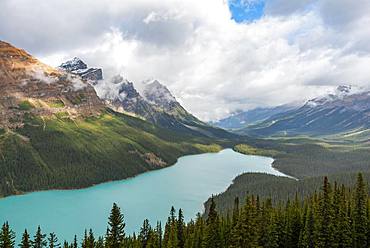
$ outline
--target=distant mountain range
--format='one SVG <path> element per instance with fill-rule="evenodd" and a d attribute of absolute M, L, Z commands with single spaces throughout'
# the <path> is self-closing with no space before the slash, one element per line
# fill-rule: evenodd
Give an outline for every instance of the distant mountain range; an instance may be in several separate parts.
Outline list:
<path fill-rule="evenodd" d="M 322 97 L 317 98 L 307 101 L 303 106 L 278 113 L 271 116 L 265 120 L 256 124 L 239 129 L 237 132 L 243 134 L 265 136 L 278 136 L 309 135 L 320 136 L 325 135 L 344 134 L 350 132 L 355 132 L 367 130 L 370 126 L 370 92 L 360 90 L 350 86 L 339 86 L 335 92 Z"/>
<path fill-rule="evenodd" d="M 95 89 L 100 99 L 104 100 L 107 105 L 115 111 L 141 118 L 158 126 L 195 135 L 202 135 L 210 137 L 220 137 L 225 138 L 233 136 L 233 135 L 221 129 L 212 127 L 201 121 L 185 110 L 167 88 L 157 80 L 151 80 L 144 82 L 145 86 L 141 95 L 135 87 L 133 83 L 119 75 L 117 75 L 108 80 L 103 80 L 103 76 L 102 69 L 98 68 L 88 68 L 86 64 L 80 59 L 75 57 L 75 58 L 58 66 L 63 70 L 80 76 L 88 81 Z"/>
<path fill-rule="evenodd" d="M 288 105 L 283 105 L 275 107 L 267 108 L 257 108 L 245 111 L 239 112 L 223 119 L 216 121 L 210 122 L 210 124 L 221 128 L 228 129 L 238 129 L 243 128 L 248 126 L 265 120 L 274 115 L 288 111 L 297 108 L 297 104 L 286 104 Z"/>

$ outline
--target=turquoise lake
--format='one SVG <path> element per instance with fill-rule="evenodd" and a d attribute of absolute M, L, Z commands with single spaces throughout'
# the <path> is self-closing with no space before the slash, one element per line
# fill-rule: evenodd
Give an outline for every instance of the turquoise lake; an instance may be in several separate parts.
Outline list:
<path fill-rule="evenodd" d="M 18 241 L 25 228 L 33 235 L 38 225 L 40 225 L 44 233 L 55 232 L 61 242 L 65 240 L 71 241 L 76 233 L 80 240 L 85 229 L 93 228 L 95 235 L 103 235 L 106 230 L 108 216 L 113 202 L 117 202 L 124 214 L 126 225 L 126 234 L 138 231 L 144 219 L 148 218 L 153 226 L 159 219 L 163 224 L 167 219 L 171 206 L 183 209 L 186 221 L 194 218 L 197 212 L 203 212 L 203 204 L 211 195 L 225 191 L 235 177 L 243 172 L 262 172 L 281 176 L 285 176 L 270 166 L 274 160 L 267 157 L 244 155 L 237 153 L 230 149 L 226 149 L 218 153 L 209 153 L 197 155 L 182 156 L 175 165 L 163 169 L 145 173 L 129 179 L 106 183 L 80 190 L 55 190 L 31 193 L 19 196 L 8 197 L 0 200 L 0 223 L 7 221 L 16 233 Z"/>

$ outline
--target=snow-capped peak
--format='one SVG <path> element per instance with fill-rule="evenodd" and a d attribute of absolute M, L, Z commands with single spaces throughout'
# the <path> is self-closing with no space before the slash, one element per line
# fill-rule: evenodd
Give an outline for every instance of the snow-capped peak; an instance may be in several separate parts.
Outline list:
<path fill-rule="evenodd" d="M 61 64 L 59 67 L 64 70 L 69 71 L 74 71 L 78 70 L 87 69 L 87 64 L 85 64 L 82 60 L 77 57 L 75 57 L 71 60 L 69 60 Z"/>
<path fill-rule="evenodd" d="M 314 107 L 328 103 L 336 100 L 340 100 L 346 97 L 347 96 L 352 95 L 358 93 L 362 91 L 362 88 L 356 86 L 350 85 L 341 85 L 331 92 L 329 92 L 326 96 L 322 97 L 315 98 L 307 101 L 306 106 L 313 107 Z"/>
<path fill-rule="evenodd" d="M 161 107 L 168 108 L 170 104 L 175 103 L 177 102 L 175 98 L 168 89 L 167 87 L 162 84 L 157 80 L 149 80 L 151 81 L 147 81 L 143 82 L 144 86 L 143 93 L 143 97 L 148 101 L 153 104 L 157 105 Z"/>
<path fill-rule="evenodd" d="M 96 81 L 104 79 L 103 78 L 103 76 L 102 69 L 98 68 L 88 68 L 87 64 L 77 57 L 75 57 L 71 60 L 67 61 L 59 66 L 60 69 L 67 72 L 81 76 L 82 78 L 86 80 L 93 81 L 92 85 L 93 84 L 96 84 Z"/>

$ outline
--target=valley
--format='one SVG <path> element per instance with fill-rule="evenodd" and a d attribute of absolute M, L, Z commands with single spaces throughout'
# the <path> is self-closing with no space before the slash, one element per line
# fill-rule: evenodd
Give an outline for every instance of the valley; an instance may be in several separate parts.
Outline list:
<path fill-rule="evenodd" d="M 310 100 L 303 104 L 292 104 L 246 111 L 217 122 L 205 123 L 186 111 L 166 87 L 157 80 L 146 81 L 144 89 L 139 92 L 133 83 L 119 75 L 106 80 L 102 69 L 89 67 L 78 58 L 65 62 L 58 68 L 49 67 L 27 53 L 5 42 L 1 42 L 0 78 L 3 90 L 0 95 L 1 114 L 0 123 L 0 198 L 0 214 L 0 222 L 10 221 L 18 234 L 25 228 L 33 232 L 37 231 L 34 223 L 39 223 L 49 232 L 55 231 L 64 239 L 70 240 L 82 229 L 93 228 L 99 236 L 103 236 L 105 216 L 112 202 L 120 203 L 127 214 L 127 231 L 137 233 L 143 219 L 165 223 L 168 211 L 172 206 L 184 208 L 183 219 L 189 222 L 199 212 L 204 219 L 215 209 L 223 218 L 233 211 L 235 205 L 234 198 L 246 199 L 251 195 L 258 195 L 260 200 L 269 201 L 275 206 L 294 198 L 302 201 L 319 190 L 324 177 L 350 188 L 354 186 L 359 171 L 366 180 L 370 180 L 370 149 L 368 135 L 368 92 L 351 92 L 351 86 L 339 86 L 336 93 Z M 95 207 L 85 211 L 91 204 Z M 47 209 L 56 209 L 47 214 Z M 70 228 L 70 223 L 75 223 L 74 228 Z M 70 201 L 75 203 L 71 209 Z"/>

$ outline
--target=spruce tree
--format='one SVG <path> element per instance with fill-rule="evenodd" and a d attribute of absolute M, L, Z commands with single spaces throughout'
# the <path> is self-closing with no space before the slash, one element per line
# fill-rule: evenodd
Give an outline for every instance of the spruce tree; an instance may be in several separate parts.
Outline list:
<path fill-rule="evenodd" d="M 176 223 L 177 227 L 177 238 L 178 242 L 177 247 L 180 248 L 184 248 L 185 244 L 185 239 L 184 228 L 185 226 L 183 213 L 181 208 L 180 207 L 178 214 L 178 218 Z"/>
<path fill-rule="evenodd" d="M 95 239 L 92 229 L 90 229 L 89 232 L 87 239 L 86 246 L 88 248 L 94 248 L 95 244 Z"/>
<path fill-rule="evenodd" d="M 95 248 L 104 248 L 104 241 L 103 237 L 99 237 L 97 241 L 96 240 Z"/>
<path fill-rule="evenodd" d="M 333 223 L 333 214 L 334 216 L 333 210 L 331 188 L 327 177 L 324 178 L 324 183 L 321 196 L 319 202 L 319 210 L 318 215 L 319 219 L 318 226 L 318 234 L 317 247 L 322 248 L 328 248 L 333 247 L 333 243 L 334 239 L 333 234 L 334 234 Z"/>
<path fill-rule="evenodd" d="M 87 230 L 85 229 L 84 233 L 84 237 L 81 244 L 81 248 L 87 248 L 88 243 L 88 239 Z"/>
<path fill-rule="evenodd" d="M 151 227 L 148 219 L 145 219 L 143 223 L 143 225 L 140 230 L 140 232 L 138 238 L 142 245 L 140 246 L 143 248 L 144 248 L 148 247 L 148 243 L 150 239 L 151 233 Z"/>
<path fill-rule="evenodd" d="M 159 222 L 158 220 L 157 225 L 155 230 L 158 238 L 157 242 L 157 246 L 158 248 L 162 248 L 163 236 L 162 238 L 163 234 L 162 227 L 160 220 Z"/>
<path fill-rule="evenodd" d="M 13 248 L 15 243 L 15 234 L 10 228 L 8 222 L 5 222 L 2 227 L 0 233 L 0 248 Z"/>
<path fill-rule="evenodd" d="M 124 241 L 125 236 L 124 227 L 125 229 L 124 217 L 116 203 L 114 203 L 109 218 L 108 224 L 109 226 L 107 230 L 106 241 L 107 245 L 111 248 L 120 248 L 121 244 L 122 246 Z"/>
<path fill-rule="evenodd" d="M 233 213 L 232 220 L 234 226 L 237 222 L 239 218 L 240 213 L 239 206 L 239 199 L 237 196 L 234 201 Z"/>
<path fill-rule="evenodd" d="M 55 232 L 54 234 L 53 232 L 49 234 L 48 240 L 49 244 L 49 248 L 60 248 L 60 244 L 58 242 L 58 237 L 57 239 Z"/>
<path fill-rule="evenodd" d="M 72 246 L 72 248 L 78 248 L 77 236 L 75 234 Z"/>
<path fill-rule="evenodd" d="M 340 248 L 351 247 L 352 242 L 352 238 L 351 229 L 349 218 L 347 215 L 347 204 L 344 189 L 343 185 L 341 190 L 335 184 L 333 205 L 334 209 L 334 246 Z"/>
<path fill-rule="evenodd" d="M 366 214 L 367 200 L 367 195 L 365 187 L 365 184 L 361 173 L 359 173 L 357 179 L 356 189 L 355 194 L 353 214 L 354 241 L 354 247 L 357 248 L 362 248 L 367 247 L 367 218 Z"/>
<path fill-rule="evenodd" d="M 46 247 L 47 243 L 46 239 L 45 241 L 46 235 L 47 234 L 43 234 L 39 225 L 38 228 L 34 237 L 34 240 L 32 242 L 32 247 L 35 248 L 42 248 Z"/>
<path fill-rule="evenodd" d="M 221 242 L 220 231 L 219 226 L 220 228 L 220 223 L 218 214 L 216 210 L 216 205 L 212 196 L 209 212 L 208 215 L 206 222 L 204 235 L 203 240 L 203 244 L 202 244 L 204 248 L 217 248 L 221 247 Z"/>
<path fill-rule="evenodd" d="M 316 225 L 315 223 L 314 212 L 312 208 L 312 206 L 308 206 L 307 210 L 307 214 L 305 220 L 304 227 L 302 232 L 301 243 L 301 247 L 304 248 L 314 248 L 315 246 L 315 229 Z"/>
<path fill-rule="evenodd" d="M 22 236 L 21 244 L 18 246 L 21 248 L 30 248 L 31 246 L 30 236 L 27 231 L 27 230 L 26 228 Z"/>
<path fill-rule="evenodd" d="M 166 222 L 164 241 L 164 246 L 167 248 L 176 248 L 178 247 L 178 243 L 177 234 L 178 236 L 177 230 L 177 226 L 176 211 L 174 207 L 171 207 L 170 216 L 168 219 L 167 224 Z"/>
<path fill-rule="evenodd" d="M 198 213 L 196 218 L 194 230 L 194 236 L 193 240 L 192 245 L 191 247 L 196 248 L 201 248 L 202 246 L 203 241 L 204 233 L 205 226 L 204 221 L 200 213 Z"/>

